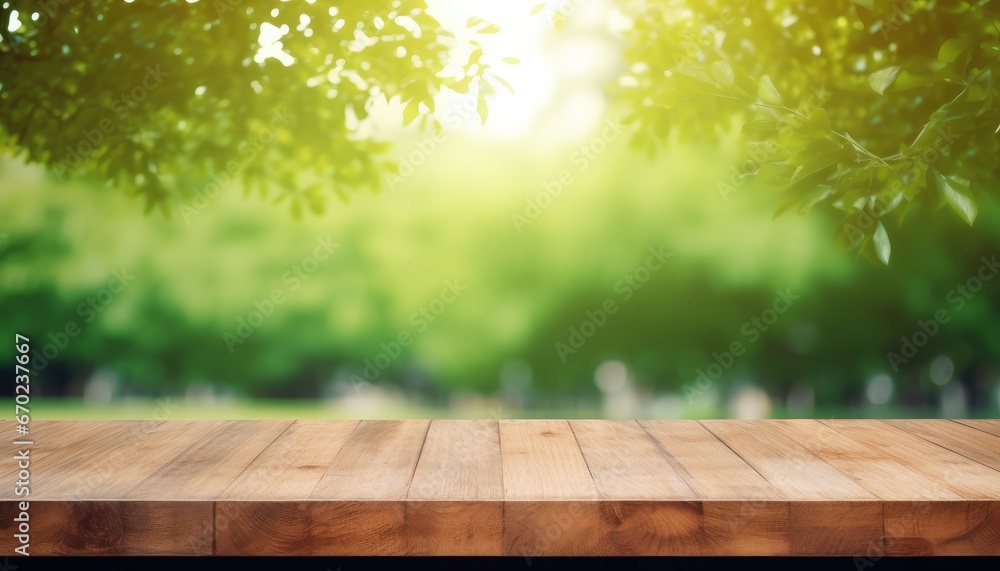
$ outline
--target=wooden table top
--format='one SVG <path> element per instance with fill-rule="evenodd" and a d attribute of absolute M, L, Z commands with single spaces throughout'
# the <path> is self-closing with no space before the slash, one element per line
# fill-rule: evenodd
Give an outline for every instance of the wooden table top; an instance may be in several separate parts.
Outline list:
<path fill-rule="evenodd" d="M 7 459 L 30 447 L 30 497 L 15 496 L 18 461 L 0 463 L 6 485 L 0 488 L 0 537 L 8 554 L 13 554 L 19 502 L 29 500 L 31 554 L 408 555 L 841 555 L 853 556 L 974 554 L 1000 556 L 1000 420 L 821 420 L 750 421 L 452 420 L 353 421 L 314 420 L 31 421 L 31 447 L 9 445 Z"/>

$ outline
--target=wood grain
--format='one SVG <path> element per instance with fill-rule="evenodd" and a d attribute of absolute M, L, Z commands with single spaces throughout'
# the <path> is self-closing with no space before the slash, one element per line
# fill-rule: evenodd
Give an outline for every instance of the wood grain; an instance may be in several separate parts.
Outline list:
<path fill-rule="evenodd" d="M 148 478 L 205 435 L 205 431 L 223 427 L 223 421 L 206 422 L 189 420 L 158 424 L 140 431 L 128 431 L 115 437 L 116 446 L 105 454 L 91 456 L 85 454 L 77 457 L 72 464 L 58 466 L 40 476 L 33 492 L 63 498 L 101 500 L 114 500 L 129 497 L 129 492 L 140 482 Z"/>
<path fill-rule="evenodd" d="M 291 425 L 291 421 L 248 421 L 225 421 L 220 425 L 204 431 L 203 436 L 179 455 L 144 479 L 126 494 L 127 498 L 144 499 L 158 499 L 170 497 L 182 500 L 201 499 L 215 499 L 283 432 Z"/>
<path fill-rule="evenodd" d="M 699 553 L 711 553 L 719 555 L 781 555 L 790 553 L 790 539 L 788 527 L 789 509 L 782 493 L 700 423 L 691 421 L 639 421 L 640 426 L 652 437 L 666 457 L 702 502 Z"/>
<path fill-rule="evenodd" d="M 602 501 L 598 504 L 599 532 L 608 552 L 617 555 L 666 554 L 694 554 L 700 552 L 701 506 L 695 502 L 696 495 L 665 456 L 655 442 L 636 421 L 573 420 L 570 424 Z"/>
<path fill-rule="evenodd" d="M 430 420 L 404 420 L 400 421 L 364 421 L 360 422 L 311 494 L 312 499 L 358 499 L 401 500 L 406 497 L 430 424 Z"/>
<path fill-rule="evenodd" d="M 761 433 L 772 435 L 782 434 L 794 440 L 804 448 L 847 476 L 870 493 L 883 500 L 921 500 L 931 497 L 942 500 L 961 500 L 960 494 L 946 488 L 939 488 L 935 479 L 910 468 L 907 461 L 898 459 L 894 456 L 862 444 L 815 420 L 777 420 L 754 423 L 755 430 Z M 869 428 L 867 433 L 873 438 L 883 438 L 885 433 Z"/>
<path fill-rule="evenodd" d="M 221 494 L 222 499 L 238 499 L 301 500 L 308 499 L 346 442 L 358 425 L 360 421 L 316 421 L 300 420 L 295 422 L 258 456 L 247 467 Z"/>
<path fill-rule="evenodd" d="M 880 556 L 883 542 L 883 517 L 881 505 L 877 497 L 821 457 L 808 450 L 792 436 L 779 430 L 761 430 L 766 421 L 702 421 L 703 425 L 736 453 L 789 499 L 787 524 L 789 554 L 796 555 L 842 556 L 861 552 Z"/>
<path fill-rule="evenodd" d="M 957 419 L 952 419 L 952 421 L 998 436 L 1000 436 L 1000 420 L 986 419 L 967 420 Z"/>
<path fill-rule="evenodd" d="M 29 554 L 34 555 L 209 555 L 213 553 L 212 503 L 163 501 L 141 502 L 116 501 L 106 502 L 85 500 L 81 501 L 31 501 L 30 506 L 30 533 Z M 16 544 L 13 538 L 16 502 L 1 502 L 0 507 L 0 541 L 5 553 L 12 554 Z"/>
<path fill-rule="evenodd" d="M 27 446 L 19 446 L 14 448 L 30 448 L 33 461 L 32 473 L 43 481 L 48 480 L 46 473 L 62 471 L 73 474 L 80 466 L 92 463 L 93 459 L 101 457 L 113 452 L 116 445 L 160 425 L 162 421 L 49 421 L 42 426 L 41 421 L 33 421 L 32 436 L 33 445 Z M 16 465 L 12 463 L 4 465 L 4 476 L 7 480 L 18 471 Z M 0 497 L 10 497 L 7 488 L 0 491 Z M 14 453 L 12 448 L 8 457 L 12 457 Z"/>
<path fill-rule="evenodd" d="M 32 424 L 30 519 L 32 554 L 409 555 L 811 555 L 878 557 L 885 555 L 1000 555 L 1000 440 L 997 421 L 909 420 L 821 420 L 753 421 L 441 420 L 369 421 L 40 421 Z M 0 494 L 0 543 L 12 554 L 18 501 L 9 485 Z M 0 467 L 11 478 L 18 474 L 15 461 Z"/>
<path fill-rule="evenodd" d="M 922 438 L 996 470 L 1000 471 L 1000 437 L 962 424 L 951 422 L 939 422 L 923 420 L 885 420 L 884 422 L 905 430 Z"/>
<path fill-rule="evenodd" d="M 472 420 L 434 421 L 430 425 L 407 497 L 403 535 L 406 540 L 406 553 L 413 555 L 430 555 L 436 553 L 442 544 L 449 545 L 453 555 L 487 555 L 499 553 L 502 545 L 504 489 L 498 421 Z"/>
<path fill-rule="evenodd" d="M 822 420 L 822 422 L 883 457 L 892 458 L 931 479 L 936 483 L 928 500 L 936 500 L 936 490 L 948 490 L 966 499 L 1000 499 L 1000 479 L 992 469 L 894 426 L 887 424 L 861 420 Z"/>
<path fill-rule="evenodd" d="M 525 421 L 521 420 L 501 420 L 499 424 L 503 469 L 504 497 L 504 523 L 503 546 L 504 554 L 527 557 L 546 555 L 602 555 L 607 548 L 600 540 L 599 510 L 596 501 L 600 495 L 568 421 L 562 420 Z"/>

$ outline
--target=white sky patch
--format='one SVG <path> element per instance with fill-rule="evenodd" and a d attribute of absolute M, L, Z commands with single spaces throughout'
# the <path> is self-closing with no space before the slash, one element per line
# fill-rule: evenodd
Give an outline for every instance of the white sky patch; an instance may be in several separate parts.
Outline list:
<path fill-rule="evenodd" d="M 456 34 L 460 46 L 470 39 L 474 39 L 483 45 L 485 56 L 483 62 L 492 66 L 489 72 L 506 80 L 514 89 L 513 95 L 501 86 L 489 101 L 489 117 L 484 127 L 475 111 L 459 125 L 454 125 L 454 110 L 463 110 L 468 106 L 466 100 L 475 94 L 457 94 L 446 90 L 440 95 L 436 104 L 440 110 L 452 111 L 450 122 L 446 116 L 439 117 L 446 127 L 468 132 L 509 139 L 525 137 L 535 125 L 539 115 L 555 95 L 557 79 L 545 43 L 550 27 L 547 20 L 541 15 L 531 16 L 530 12 L 537 0 L 511 0 L 500 2 L 485 0 L 429 0 L 428 11 L 438 19 L 444 27 Z M 494 34 L 473 35 L 466 27 L 468 19 L 474 16 L 481 17 L 487 22 L 498 25 L 501 31 Z M 455 59 L 460 64 L 464 64 L 467 53 L 457 53 Z M 506 57 L 516 58 L 521 63 L 511 64 L 500 61 Z"/>
<path fill-rule="evenodd" d="M 283 24 L 281 28 L 267 22 L 263 22 L 260 26 L 260 33 L 258 39 L 258 43 L 260 47 L 254 57 L 254 61 L 258 63 L 262 63 L 268 58 L 273 58 L 279 60 L 284 66 L 289 66 L 296 60 L 290 54 L 282 49 L 283 44 L 278 40 L 289 32 L 289 27 Z"/>
<path fill-rule="evenodd" d="M 540 0 L 428 0 L 428 10 L 445 28 L 456 35 L 456 46 L 465 47 L 470 39 L 479 42 L 484 50 L 483 63 L 490 65 L 487 75 L 499 76 L 513 87 L 513 95 L 496 80 L 488 80 L 497 93 L 487 99 L 489 114 L 484 126 L 476 110 L 477 97 L 474 90 L 462 95 L 445 88 L 435 98 L 435 116 L 447 132 L 458 132 L 489 138 L 529 140 L 544 145 L 568 141 L 587 133 L 603 118 L 606 104 L 602 89 L 620 56 L 615 48 L 599 38 L 592 38 L 592 32 L 608 26 L 607 2 L 603 0 L 579 0 L 572 13 L 567 14 L 567 26 L 580 25 L 584 33 L 565 33 L 554 29 L 550 13 L 529 14 Z M 379 102 L 370 110 L 375 131 L 390 131 L 400 126 L 402 106 L 395 102 L 387 107 Z M 501 28 L 498 33 L 476 35 L 467 28 L 469 17 L 478 17 Z M 447 72 L 457 71 L 468 59 L 468 50 L 457 51 Z M 502 58 L 516 58 L 520 62 L 515 64 L 504 62 Z"/>
<path fill-rule="evenodd" d="M 12 32 L 20 28 L 21 22 L 18 18 L 19 14 L 17 10 L 13 10 L 10 15 L 8 24 L 7 29 Z"/>

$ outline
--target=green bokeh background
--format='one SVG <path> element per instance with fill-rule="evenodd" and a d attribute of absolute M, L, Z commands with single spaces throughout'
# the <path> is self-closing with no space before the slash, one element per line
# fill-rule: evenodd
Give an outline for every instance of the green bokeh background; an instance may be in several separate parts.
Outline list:
<path fill-rule="evenodd" d="M 1000 282 L 989 281 L 960 308 L 947 296 L 998 251 L 997 202 L 983 199 L 980 223 L 970 229 L 948 213 L 923 213 L 902 229 L 888 268 L 834 250 L 833 227 L 817 216 L 790 214 L 771 220 L 772 198 L 749 185 L 723 200 L 714 183 L 738 162 L 733 149 L 676 144 L 653 161 L 630 150 L 624 138 L 611 142 L 583 171 L 570 157 L 601 134 L 600 128 L 582 139 L 542 154 L 516 143 L 455 135 L 437 145 L 411 174 L 380 194 L 361 194 L 319 216 L 296 221 L 265 199 L 245 197 L 235 182 L 188 216 L 139 215 L 140 204 L 114 189 L 55 181 L 38 168 L 7 161 L 0 172 L 0 210 L 6 213 L 0 250 L 0 292 L 7 328 L 30 337 L 36 372 L 32 383 L 36 418 L 75 416 L 142 416 L 156 398 L 170 397 L 182 416 L 620 416 L 643 417 L 754 416 L 972 416 L 997 414 L 1000 331 L 993 324 Z M 896 372 L 888 357 L 942 308 L 950 319 Z M 611 298 L 616 309 L 572 354 L 558 349 L 598 309 Z M 646 263 L 651 247 L 671 255 L 625 300 L 625 279 Z M 735 340 L 746 350 L 708 386 L 695 381 Z M 765 331 L 750 322 L 772 307 L 780 289 L 799 297 Z M 529 208 L 565 168 L 573 182 L 536 210 Z M 277 289 L 285 296 L 262 321 L 250 314 Z M 242 319 L 260 323 L 242 343 L 226 343 Z M 401 159 L 414 152 L 422 136 L 418 132 L 396 143 Z M 309 262 L 321 238 L 337 243 L 325 261 Z M 466 287 L 450 302 L 436 302 L 450 279 Z M 413 342 L 396 354 L 392 344 L 405 332 Z M 123 289 L 113 282 L 116 270 L 134 276 Z M 80 327 L 77 336 L 61 335 L 69 322 Z M 434 321 L 413 317 L 426 306 Z M 80 306 L 95 298 L 94 313 Z M 378 366 L 365 377 L 366 360 Z"/>
<path fill-rule="evenodd" d="M 269 182 L 249 171 L 252 193 L 239 176 L 202 202 L 182 197 L 168 218 L 122 188 L 81 177 L 66 182 L 5 152 L 0 159 L 0 301 L 7 344 L 0 344 L 0 359 L 14 367 L 14 333 L 29 337 L 32 357 L 32 418 L 146 418 L 167 398 L 174 418 L 331 417 L 595 417 L 628 418 L 769 417 L 996 417 L 1000 412 L 1000 282 L 985 261 L 1000 255 L 1000 200 L 977 190 L 978 217 L 971 228 L 952 212 L 918 205 L 892 234 L 891 262 L 885 266 L 836 249 L 836 212 L 794 212 L 771 216 L 782 197 L 751 182 L 724 197 L 718 188 L 741 164 L 737 124 L 716 143 L 708 137 L 667 140 L 653 156 L 629 146 L 636 125 L 613 137 L 607 127 L 636 112 L 628 100 L 615 103 L 613 82 L 628 70 L 627 51 L 610 39 L 602 15 L 586 20 L 588 5 L 572 3 L 575 22 L 533 44 L 512 34 L 494 53 L 519 47 L 559 63 L 547 106 L 535 110 L 538 127 L 515 139 L 466 125 L 434 140 L 429 129 L 375 126 L 373 138 L 390 143 L 403 175 L 383 181 L 381 192 L 336 193 L 321 184 L 301 190 L 329 198 L 325 212 L 296 219 L 273 197 L 295 195 L 295 177 Z M 581 93 L 597 100 L 603 115 L 577 136 L 545 137 L 543 127 L 590 125 L 583 115 L 549 121 Z M 465 29 L 467 4 L 455 2 L 440 14 L 445 27 Z M 286 134 L 280 144 L 330 159 L 334 151 Z M 856 98 L 874 97 L 863 75 L 848 69 Z M 206 119 L 190 128 L 211 133 L 218 110 L 202 100 Z M 650 142 L 664 125 L 652 121 L 637 139 Z M 512 97 L 533 98 L 531 81 L 521 81 Z M 695 123 L 721 120 L 695 107 Z M 285 172 L 297 164 L 262 153 Z M 271 61 L 267 73 L 301 73 Z M 508 121 L 498 104 L 487 123 Z M 606 67 L 586 60 L 611 50 Z M 193 167 L 176 180 L 204 174 Z M 13 411 L 13 382 L 4 405 Z M 651 250 L 666 258 L 651 264 Z M 88 113 L 104 111 L 83 101 Z"/>

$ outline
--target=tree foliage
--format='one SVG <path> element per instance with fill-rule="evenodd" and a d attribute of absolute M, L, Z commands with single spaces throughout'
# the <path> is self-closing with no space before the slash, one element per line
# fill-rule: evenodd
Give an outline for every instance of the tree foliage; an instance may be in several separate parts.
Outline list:
<path fill-rule="evenodd" d="M 278 200 L 290 199 L 292 212 L 322 209 L 331 188 L 341 196 L 358 187 L 376 187 L 390 165 L 380 156 L 387 146 L 363 132 L 362 125 L 377 99 L 400 101 L 407 124 L 422 114 L 425 122 L 433 122 L 434 95 L 445 86 L 463 92 L 477 88 L 488 68 L 478 44 L 461 44 L 430 15 L 423 0 L 389 0 L 378 2 L 342 2 L 333 7 L 321 2 L 244 2 L 240 0 L 83 1 L 47 0 L 8 0 L 0 9 L 0 144 L 50 168 L 60 178 L 80 172 L 128 188 L 145 197 L 150 208 L 215 193 L 230 180 L 241 178 L 248 193 L 257 188 L 264 195 L 275 182 L 280 184 Z M 474 31 L 494 34 L 496 26 L 485 22 L 469 22 Z M 460 48 L 471 52 L 467 61 L 452 66 L 451 57 Z"/>
<path fill-rule="evenodd" d="M 633 144 L 651 151 L 674 132 L 681 139 L 717 139 L 737 120 L 742 127 L 742 164 L 721 177 L 716 189 L 723 200 L 750 181 L 780 193 L 776 214 L 789 210 L 807 211 L 817 206 L 840 215 L 837 244 L 888 264 L 891 250 L 890 237 L 912 209 L 949 207 L 970 226 L 977 217 L 977 195 L 993 190 L 998 176 L 1000 109 L 994 104 L 998 88 L 994 76 L 1000 74 L 1000 3 L 981 0 L 947 2 L 932 0 L 846 0 L 815 2 L 792 0 L 623 0 L 622 4 L 634 23 L 625 35 L 629 72 L 621 79 L 619 96 L 632 110 L 631 121 L 639 126 Z"/>

